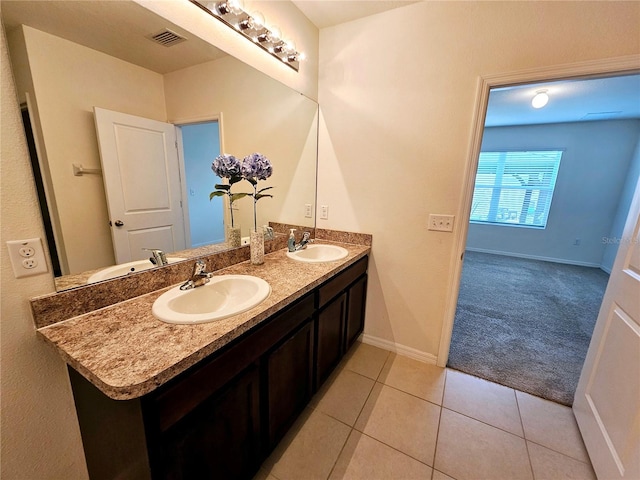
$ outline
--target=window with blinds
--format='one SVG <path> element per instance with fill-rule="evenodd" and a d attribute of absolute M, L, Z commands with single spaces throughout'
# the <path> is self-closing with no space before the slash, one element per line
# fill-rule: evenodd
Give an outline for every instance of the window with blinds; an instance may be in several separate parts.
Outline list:
<path fill-rule="evenodd" d="M 563 151 L 524 151 L 484 152 L 480 154 L 470 217 L 471 222 L 480 223 L 523 226 L 533 228 L 545 228 L 550 208 L 559 167 Z"/>

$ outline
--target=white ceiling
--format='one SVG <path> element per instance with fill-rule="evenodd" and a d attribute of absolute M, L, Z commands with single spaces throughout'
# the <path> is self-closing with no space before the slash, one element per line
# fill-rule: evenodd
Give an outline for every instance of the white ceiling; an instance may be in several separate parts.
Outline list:
<path fill-rule="evenodd" d="M 320 29 L 336 25 L 415 3 L 420 0 L 291 0 L 314 25 Z"/>
<path fill-rule="evenodd" d="M 602 120 L 640 118 L 640 74 L 614 77 L 550 82 L 495 89 L 491 90 L 485 126 L 521 125 Z M 548 105 L 540 109 L 534 109 L 531 105 L 531 100 L 539 89 L 546 89 L 549 97 Z"/>

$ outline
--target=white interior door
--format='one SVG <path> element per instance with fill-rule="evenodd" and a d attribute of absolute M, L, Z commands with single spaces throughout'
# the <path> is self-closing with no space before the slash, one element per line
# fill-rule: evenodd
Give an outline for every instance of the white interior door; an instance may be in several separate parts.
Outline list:
<path fill-rule="evenodd" d="M 94 107 L 95 118 L 116 262 L 121 263 L 148 258 L 149 254 L 144 248 L 155 248 L 170 252 L 185 249 L 185 235 L 181 196 L 180 170 L 177 151 L 175 127 L 171 124 Z"/>
<path fill-rule="evenodd" d="M 610 278 L 574 399 L 573 410 L 598 479 L 640 479 L 640 233 L 640 185 L 639 181 Z"/>

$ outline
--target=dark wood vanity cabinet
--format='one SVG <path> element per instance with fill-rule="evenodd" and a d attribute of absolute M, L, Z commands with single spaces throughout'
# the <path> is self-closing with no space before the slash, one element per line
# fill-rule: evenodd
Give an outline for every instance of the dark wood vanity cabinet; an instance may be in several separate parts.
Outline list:
<path fill-rule="evenodd" d="M 264 379 L 265 433 L 267 450 L 274 448 L 309 401 L 313 391 L 313 356 L 314 336 L 313 321 L 306 322 L 295 332 L 265 357 L 264 366 Z"/>
<path fill-rule="evenodd" d="M 345 351 L 349 349 L 357 339 L 364 329 L 366 296 L 367 276 L 363 275 L 350 287 L 348 291 L 346 320 L 345 329 Z"/>
<path fill-rule="evenodd" d="M 363 330 L 366 295 L 366 274 L 369 257 L 365 257 L 343 272 L 319 287 L 318 294 L 317 341 L 316 360 L 317 366 L 316 373 L 316 387 L 319 388 Z"/>
<path fill-rule="evenodd" d="M 344 333 L 347 298 L 347 293 L 342 293 L 326 305 L 319 311 L 317 321 L 317 355 L 316 384 L 318 388 L 327 378 L 332 371 L 342 358 L 344 351 Z"/>
<path fill-rule="evenodd" d="M 89 473 L 92 480 L 109 479 L 156 479 L 179 480 L 211 478 L 232 479 L 252 479 L 264 459 L 274 448 L 363 329 L 367 262 L 365 257 L 271 318 L 161 387 L 140 398 L 122 401 L 109 399 L 78 373 L 69 369 Z"/>
<path fill-rule="evenodd" d="M 177 480 L 225 478 L 223 479 L 239 479 L 250 478 L 258 469 L 261 459 L 259 393 L 260 385 L 258 367 L 252 365 L 226 385 L 220 391 L 208 398 L 179 422 L 158 437 L 156 458 L 152 458 L 153 478 Z"/>

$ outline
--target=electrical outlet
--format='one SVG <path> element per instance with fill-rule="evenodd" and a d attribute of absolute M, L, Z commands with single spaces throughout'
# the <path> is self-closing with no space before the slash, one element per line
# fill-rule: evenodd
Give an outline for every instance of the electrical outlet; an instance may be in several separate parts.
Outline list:
<path fill-rule="evenodd" d="M 33 258 L 23 259 L 22 264 L 23 268 L 31 270 L 37 268 L 38 264 L 37 260 Z"/>
<path fill-rule="evenodd" d="M 24 246 L 19 249 L 19 255 L 25 258 L 29 258 L 34 256 L 35 254 L 35 250 L 30 246 Z"/>
<path fill-rule="evenodd" d="M 328 220 L 328 206 L 326 205 L 321 205 L 320 219 Z"/>
<path fill-rule="evenodd" d="M 454 216 L 452 215 L 445 215 L 429 214 L 428 227 L 429 230 L 438 231 L 453 232 Z"/>
<path fill-rule="evenodd" d="M 305 204 L 305 217 L 308 218 L 312 218 L 312 204 Z"/>
<path fill-rule="evenodd" d="M 6 242 L 9 252 L 11 262 L 16 279 L 48 272 L 48 268 L 40 238 L 31 238 L 33 239 L 10 241 Z"/>

